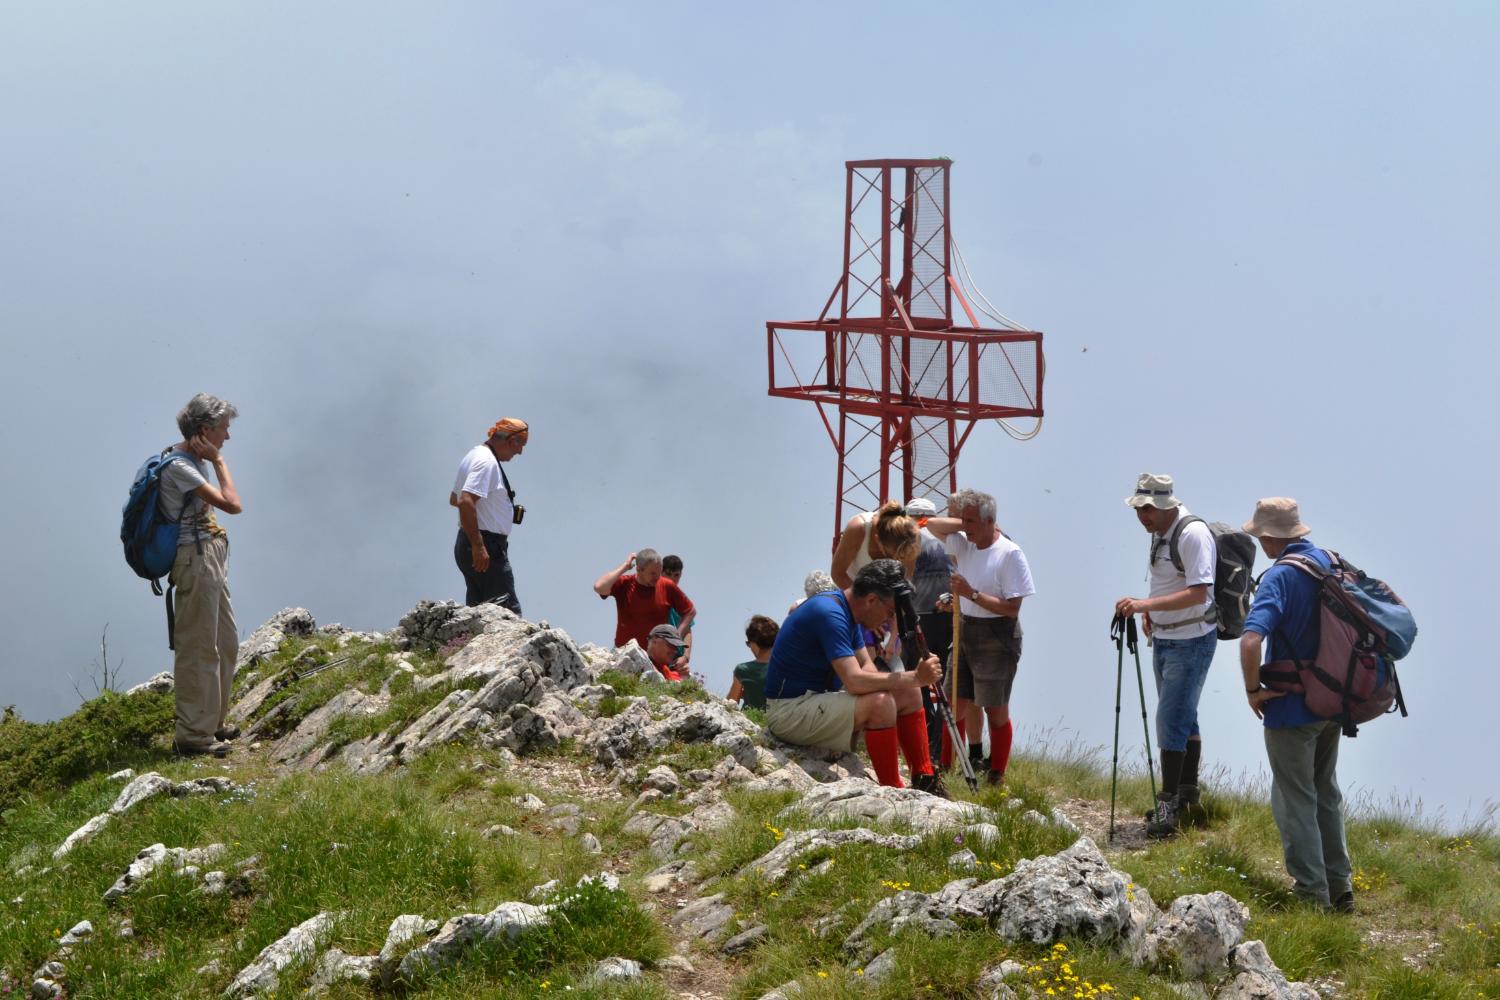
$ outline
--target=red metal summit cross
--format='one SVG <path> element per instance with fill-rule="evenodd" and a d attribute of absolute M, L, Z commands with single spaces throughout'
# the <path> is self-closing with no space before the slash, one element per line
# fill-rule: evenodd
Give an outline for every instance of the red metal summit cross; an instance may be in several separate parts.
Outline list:
<path fill-rule="evenodd" d="M 949 184 L 951 161 L 944 159 L 884 159 L 847 161 L 843 272 L 816 321 L 767 322 L 769 395 L 814 401 L 838 456 L 834 536 L 856 511 L 873 509 L 884 500 L 930 497 L 941 511 L 957 484 L 957 459 L 977 420 L 1042 417 L 1042 333 L 1017 327 L 981 328 L 971 300 L 984 298 L 953 270 L 954 259 L 963 264 L 950 231 Z M 953 324 L 955 300 L 969 325 Z M 999 322 L 1010 323 L 992 310 L 982 310 Z"/>

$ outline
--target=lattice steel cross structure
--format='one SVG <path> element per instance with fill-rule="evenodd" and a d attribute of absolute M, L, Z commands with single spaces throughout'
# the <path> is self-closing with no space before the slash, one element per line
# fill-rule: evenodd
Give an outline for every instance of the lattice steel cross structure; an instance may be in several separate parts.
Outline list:
<path fill-rule="evenodd" d="M 767 322 L 769 395 L 813 401 L 838 454 L 834 537 L 850 515 L 890 499 L 932 498 L 942 512 L 947 496 L 957 488 L 957 459 L 977 420 L 1041 416 L 1044 364 L 1040 331 L 981 328 L 953 268 L 949 204 L 950 160 L 883 159 L 847 161 L 843 272 L 816 321 Z M 969 321 L 968 327 L 952 323 L 955 298 Z"/>

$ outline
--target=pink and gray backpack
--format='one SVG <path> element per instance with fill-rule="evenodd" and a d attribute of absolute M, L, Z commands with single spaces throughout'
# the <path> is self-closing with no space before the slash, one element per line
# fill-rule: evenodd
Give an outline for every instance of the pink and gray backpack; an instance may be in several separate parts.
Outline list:
<path fill-rule="evenodd" d="M 1260 674 L 1262 683 L 1274 690 L 1302 694 L 1309 710 L 1320 717 L 1341 720 L 1344 736 L 1357 736 L 1358 725 L 1398 709 L 1404 718 L 1407 713 L 1394 662 L 1408 654 L 1418 630 L 1412 613 L 1389 586 L 1355 568 L 1330 550 L 1331 568 L 1327 570 L 1307 555 L 1291 554 L 1278 559 L 1276 565 L 1287 564 L 1312 577 L 1319 585 L 1319 641 L 1316 655 L 1311 661 L 1281 660 L 1264 664 Z"/>

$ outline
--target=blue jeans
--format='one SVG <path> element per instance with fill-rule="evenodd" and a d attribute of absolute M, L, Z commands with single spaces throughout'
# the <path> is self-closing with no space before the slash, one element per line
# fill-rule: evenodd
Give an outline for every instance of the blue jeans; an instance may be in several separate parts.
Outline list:
<path fill-rule="evenodd" d="M 1217 632 L 1211 631 L 1201 637 L 1185 639 L 1153 638 L 1153 666 L 1158 695 L 1156 722 L 1159 750 L 1184 751 L 1190 736 L 1199 736 L 1198 703 L 1217 644 Z"/>

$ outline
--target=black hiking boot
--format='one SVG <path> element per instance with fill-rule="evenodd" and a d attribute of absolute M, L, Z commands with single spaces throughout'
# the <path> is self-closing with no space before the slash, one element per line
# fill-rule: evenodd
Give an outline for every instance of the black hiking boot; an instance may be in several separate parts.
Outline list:
<path fill-rule="evenodd" d="M 1207 816 L 1200 803 L 1200 790 L 1197 784 L 1184 783 L 1179 786 L 1177 800 L 1179 820 L 1182 825 L 1206 825 Z"/>
<path fill-rule="evenodd" d="M 1345 892 L 1332 901 L 1332 910 L 1338 913 L 1347 915 L 1356 913 L 1355 896 L 1352 889 Z"/>
<path fill-rule="evenodd" d="M 912 783 L 913 788 L 944 799 L 951 798 L 940 774 L 935 772 L 930 774 L 919 774 L 914 777 Z"/>
<path fill-rule="evenodd" d="M 1176 796 L 1164 797 L 1160 795 L 1146 827 L 1146 835 L 1153 839 L 1166 839 L 1174 836 L 1179 832 L 1180 820 L 1178 800 Z"/>

